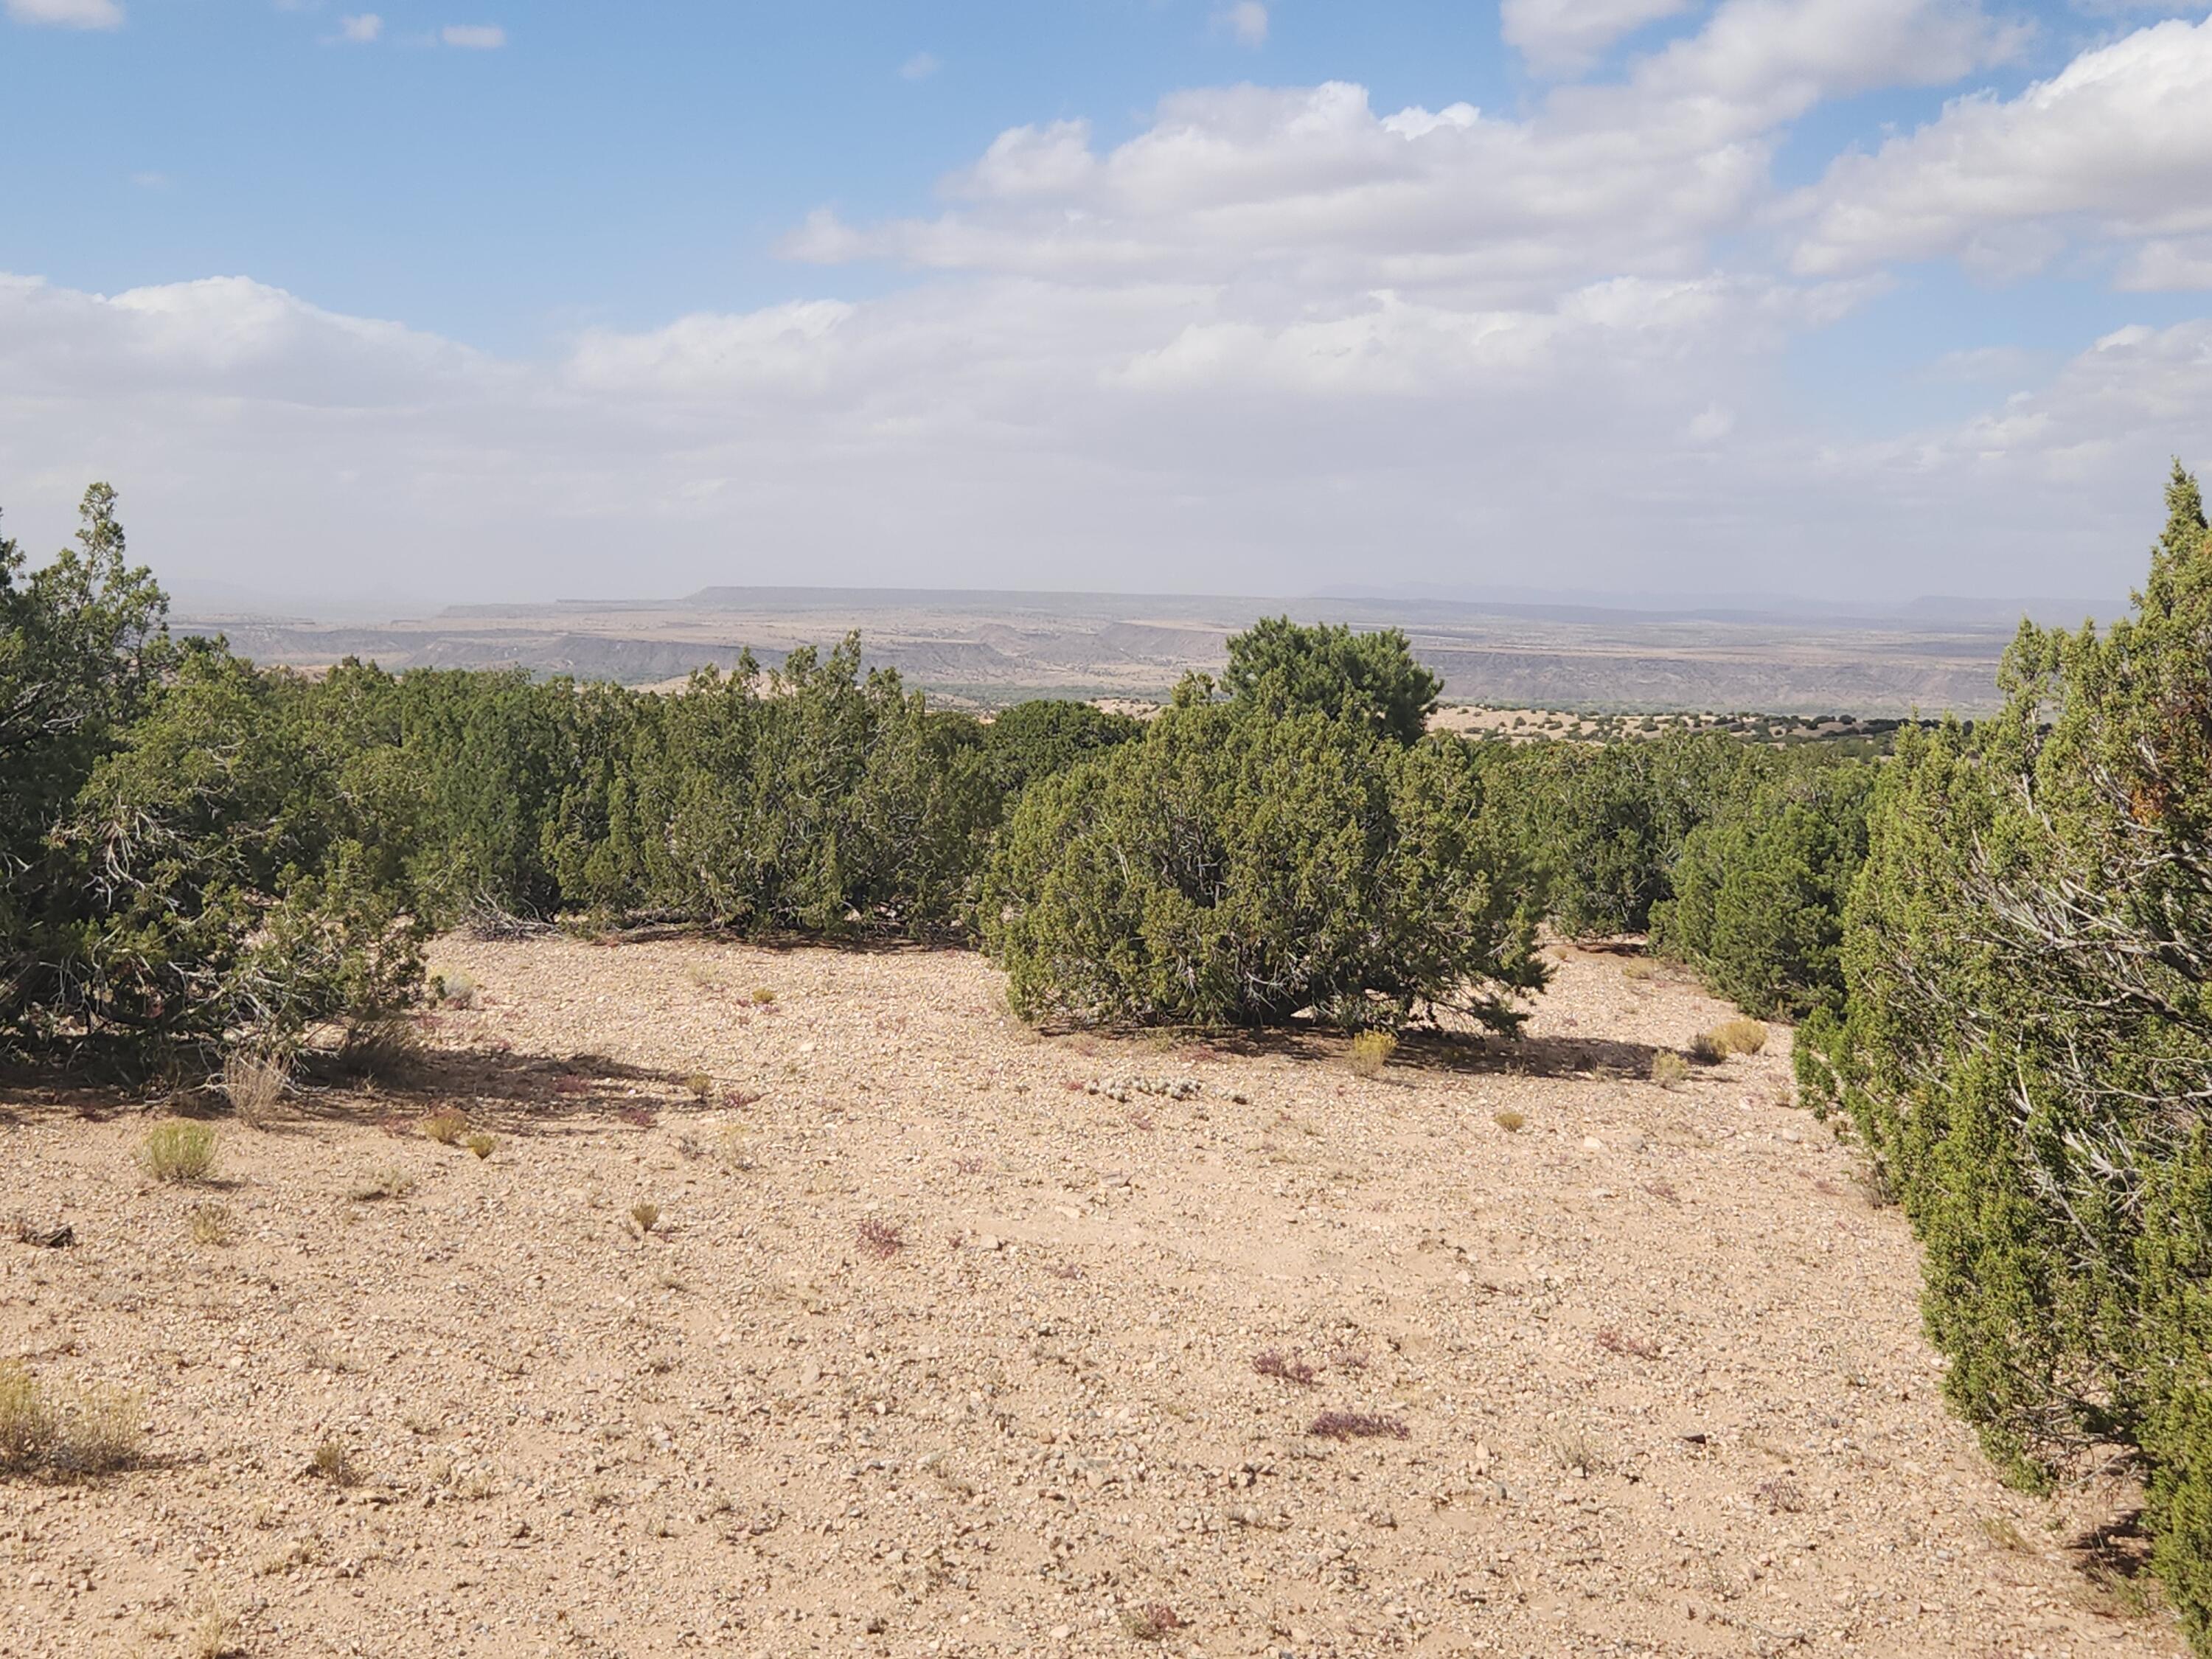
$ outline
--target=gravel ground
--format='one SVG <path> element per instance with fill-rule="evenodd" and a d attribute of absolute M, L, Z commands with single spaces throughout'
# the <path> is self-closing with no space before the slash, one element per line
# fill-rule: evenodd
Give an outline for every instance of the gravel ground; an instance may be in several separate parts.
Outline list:
<path fill-rule="evenodd" d="M 270 1130 L 216 1119 L 222 1163 L 208 1185 L 155 1185 L 134 1162 L 147 1118 L 97 1097 L 0 1090 L 1 1211 L 75 1231 L 71 1248 L 0 1243 L 0 1344 L 49 1382 L 105 1381 L 139 1391 L 150 1437 L 141 1467 L 95 1482 L 0 1484 L 0 1655 L 1145 1654 L 2176 1655 L 2170 1624 L 2109 1562 L 2126 1555 L 2130 1491 L 2109 1480 L 2050 1503 L 2005 1489 L 1941 1404 L 1905 1223 L 1860 1191 L 1849 1152 L 1789 1099 L 1787 1033 L 1669 1091 L 1644 1080 L 1651 1058 L 1728 1012 L 1638 959 L 1571 951 L 1525 1043 L 1486 1054 L 1408 1046 L 1379 1078 L 1355 1076 L 1337 1043 L 1036 1036 L 1006 1016 L 997 974 L 965 953 L 782 951 L 675 938 L 623 944 L 443 942 L 434 963 L 481 983 L 481 1006 L 427 1020 L 431 1052 L 404 1087 L 304 1093 Z M 484 1159 L 425 1137 L 420 1118 L 450 1104 L 497 1142 Z"/>

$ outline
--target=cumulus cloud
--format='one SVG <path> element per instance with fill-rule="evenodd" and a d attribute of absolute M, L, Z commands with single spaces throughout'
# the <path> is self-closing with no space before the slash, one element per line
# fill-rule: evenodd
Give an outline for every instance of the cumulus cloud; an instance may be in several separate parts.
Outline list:
<path fill-rule="evenodd" d="M 1804 222 L 1793 260 L 1801 272 L 1832 273 L 1890 261 L 1955 254 L 2004 275 L 2035 270 L 2073 243 L 2086 241 L 2126 252 L 2122 281 L 2135 288 L 2205 287 L 2212 259 L 2212 19 L 2194 24 L 2173 19 L 2077 56 L 2060 74 L 2005 100 L 1983 92 L 1951 101 L 1936 120 L 1871 154 L 1844 157 L 1793 205 Z"/>
<path fill-rule="evenodd" d="M 9 19 L 24 24 L 96 30 L 112 30 L 122 27 L 125 15 L 118 0 L 5 0 L 4 10 Z"/>
<path fill-rule="evenodd" d="M 507 34 L 503 27 L 496 25 L 447 25 L 441 30 L 440 38 L 446 46 L 471 50 L 496 50 L 507 45 Z"/>
<path fill-rule="evenodd" d="M 380 15 L 368 13 L 342 17 L 340 21 L 340 37 L 349 44 L 372 44 L 380 38 L 385 25 Z"/>
<path fill-rule="evenodd" d="M 1262 0 L 1239 0 L 1221 14 L 1221 20 L 1233 37 L 1241 44 L 1249 47 L 1263 46 L 1268 36 L 1270 23 L 1268 9 Z"/>
<path fill-rule="evenodd" d="M 1849 443 L 1826 436 L 1784 383 L 1784 348 L 1884 289 L 1881 257 L 1787 270 L 1759 234 L 1777 206 L 1770 161 L 1790 123 L 1824 100 L 1899 82 L 1939 86 L 2017 49 L 2008 27 L 1961 0 L 1721 0 L 1698 29 L 1647 52 L 1602 84 L 1564 84 L 1510 113 L 1458 103 L 1381 110 L 1358 85 L 1206 88 L 1174 95 L 1119 143 L 1077 119 L 1013 127 L 945 180 L 933 211 L 880 222 L 810 215 L 786 250 L 818 265 L 889 260 L 908 275 L 834 299 L 840 273 L 808 273 L 815 297 L 638 328 L 586 328 L 537 357 L 503 357 L 234 277 L 101 295 L 0 277 L 0 451 L 10 458 L 10 524 L 54 532 L 88 477 L 123 485 L 139 543 L 176 567 L 298 589 L 300 549 L 334 571 L 371 565 L 393 584 L 471 598 L 608 589 L 665 593 L 719 580 L 1116 586 L 1284 592 L 1344 580 L 1520 580 L 1536 558 L 1551 582 L 1889 593 L 2124 586 L 2166 453 L 2200 446 L 2212 413 L 2212 322 L 2114 334 L 2075 356 L 1942 368 L 1988 406 L 1972 420 Z M 2212 232 L 2160 220 L 2135 252 L 2140 281 L 2169 280 L 2212 256 Z M 1959 544 L 1961 519 L 1991 527 L 1985 544 Z"/>
<path fill-rule="evenodd" d="M 1549 73 L 1572 72 L 1586 68 L 1612 44 L 1650 24 L 1687 12 L 1695 0 L 1502 0 L 1501 21 L 1504 39 L 1540 70 Z"/>

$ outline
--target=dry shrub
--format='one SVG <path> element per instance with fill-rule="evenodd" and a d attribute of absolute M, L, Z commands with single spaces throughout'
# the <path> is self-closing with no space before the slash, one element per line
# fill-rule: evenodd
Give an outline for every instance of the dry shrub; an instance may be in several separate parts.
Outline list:
<path fill-rule="evenodd" d="M 194 1243 L 204 1246 L 225 1246 L 231 1242 L 229 1231 L 230 1213 L 227 1206 L 220 1203 L 211 1202 L 196 1205 L 188 1213 L 187 1222 L 190 1237 Z"/>
<path fill-rule="evenodd" d="M 712 1097 L 714 1087 L 714 1079 L 706 1073 L 695 1073 L 682 1079 L 682 1086 L 697 1101 L 703 1104 Z"/>
<path fill-rule="evenodd" d="M 432 973 L 426 983 L 432 1000 L 441 1006 L 459 1010 L 474 1010 L 482 1005 L 482 986 L 470 975 L 457 969 Z"/>
<path fill-rule="evenodd" d="M 1145 1641 L 1161 1641 L 1172 1632 L 1185 1627 L 1188 1623 L 1166 1603 L 1152 1603 L 1139 1608 L 1125 1609 L 1121 1616 L 1122 1627 L 1126 1634 L 1135 1639 Z"/>
<path fill-rule="evenodd" d="M 326 1439 L 318 1444 L 311 1456 L 309 1468 L 311 1474 L 339 1486 L 349 1487 L 359 1484 L 362 1475 L 345 1446 L 333 1439 Z"/>
<path fill-rule="evenodd" d="M 1717 1065 L 1727 1058 L 1728 1052 L 1712 1032 L 1702 1032 L 1692 1036 L 1686 1046 L 1686 1052 L 1691 1060 L 1700 1065 Z"/>
<path fill-rule="evenodd" d="M 1403 1440 L 1410 1437 L 1410 1430 L 1402 1419 L 1394 1416 L 1361 1412 L 1331 1410 L 1319 1414 L 1310 1425 L 1308 1432 L 1315 1437 L 1339 1440 L 1384 1437 Z"/>
<path fill-rule="evenodd" d="M 1347 1062 L 1356 1075 L 1370 1079 L 1380 1077 L 1397 1050 L 1398 1040 L 1394 1034 L 1381 1030 L 1358 1032 L 1352 1040 L 1347 1052 Z"/>
<path fill-rule="evenodd" d="M 232 1050 L 226 1057 L 222 1076 L 222 1089 L 239 1120 L 252 1128 L 264 1128 L 276 1120 L 289 1077 L 286 1065 L 276 1057 L 241 1048 Z"/>
<path fill-rule="evenodd" d="M 1650 981 L 1657 975 L 1656 965 L 1646 958 L 1638 957 L 1623 963 L 1622 971 L 1623 976 L 1632 983 Z"/>
<path fill-rule="evenodd" d="M 1802 1512 L 1807 1504 L 1804 1493 L 1796 1482 L 1785 1477 L 1775 1477 L 1761 1483 L 1755 1494 L 1758 1502 L 1771 1514 L 1794 1514 Z"/>
<path fill-rule="evenodd" d="M 1602 1449 L 1580 1431 L 1567 1430 L 1552 1436 L 1547 1442 L 1547 1449 L 1562 1468 L 1585 1476 L 1594 1475 L 1607 1465 Z"/>
<path fill-rule="evenodd" d="M 1727 1053 L 1747 1055 L 1757 1054 L 1762 1051 L 1768 1039 L 1768 1029 L 1762 1022 L 1747 1018 L 1740 1018 L 1723 1022 L 1709 1034 Z"/>
<path fill-rule="evenodd" d="M 204 1604 L 195 1614 L 185 1650 L 191 1659 L 236 1659 L 243 1651 L 236 1641 L 237 1627 L 235 1620 L 216 1602 L 210 1601 Z"/>
<path fill-rule="evenodd" d="M 462 1143 L 469 1152 L 480 1160 L 488 1158 L 497 1146 L 495 1138 L 486 1133 L 478 1132 L 469 1134 Z"/>
<path fill-rule="evenodd" d="M 1509 1133 L 1517 1133 L 1525 1127 L 1527 1120 L 1524 1115 L 1518 1110 L 1508 1108 L 1499 1110 L 1493 1115 L 1493 1123 Z"/>
<path fill-rule="evenodd" d="M 634 1203 L 629 1211 L 629 1216 L 641 1235 L 650 1234 L 656 1226 L 660 1216 L 660 1210 L 658 1204 L 650 1200 L 640 1200 Z"/>
<path fill-rule="evenodd" d="M 1671 1090 L 1680 1087 L 1690 1076 L 1689 1062 L 1680 1054 L 1670 1050 L 1662 1050 L 1654 1055 L 1650 1070 L 1650 1079 L 1661 1087 Z"/>
<path fill-rule="evenodd" d="M 174 1118 L 156 1125 L 146 1136 L 140 1148 L 140 1160 L 147 1173 L 162 1182 L 188 1182 L 205 1180 L 215 1171 L 217 1158 L 217 1140 L 214 1130 L 204 1124 Z"/>
<path fill-rule="evenodd" d="M 1317 1380 L 1317 1374 L 1313 1367 L 1294 1352 L 1287 1355 L 1279 1351 L 1269 1349 L 1255 1355 L 1252 1361 L 1253 1369 L 1259 1375 L 1302 1386 L 1313 1386 Z"/>
<path fill-rule="evenodd" d="M 856 1233 L 859 1248 L 866 1254 L 878 1261 L 887 1261 L 899 1254 L 904 1247 L 902 1228 L 875 1218 L 868 1218 L 860 1222 Z"/>
<path fill-rule="evenodd" d="M 405 1198 L 415 1189 L 416 1182 L 412 1176 L 394 1167 L 379 1170 L 367 1181 L 352 1188 L 347 1194 L 350 1200 L 359 1202 L 368 1202 Z"/>
<path fill-rule="evenodd" d="M 763 1006 L 775 1003 L 777 994 L 774 988 L 763 985 L 756 987 L 750 993 L 750 1000 L 756 1005 Z"/>
<path fill-rule="evenodd" d="M 79 1476 L 100 1475 L 131 1467 L 137 1461 L 143 1443 L 143 1401 L 137 1394 L 94 1383 L 56 1386 L 42 1383 L 20 1362 L 0 1363 L 0 1473 Z"/>
<path fill-rule="evenodd" d="M 1596 1345 L 1607 1352 L 1619 1356 L 1645 1360 L 1656 1360 L 1662 1357 L 1661 1345 L 1650 1338 L 1609 1327 L 1600 1331 L 1595 1338 Z"/>
<path fill-rule="evenodd" d="M 754 1165 L 750 1152 L 749 1132 L 744 1125 L 728 1124 L 722 1127 L 716 1137 L 715 1152 L 718 1161 L 732 1170 L 750 1170 Z"/>
<path fill-rule="evenodd" d="M 465 1114 L 453 1107 L 444 1107 L 428 1113 L 421 1119 L 419 1126 L 423 1135 L 440 1144 L 450 1146 L 459 1144 L 470 1127 L 469 1121 Z"/>
<path fill-rule="evenodd" d="M 334 1061 L 342 1074 L 355 1078 L 382 1081 L 399 1080 L 412 1075 L 420 1068 L 423 1048 L 418 1030 L 404 1016 L 392 1015 L 356 1020 L 347 1025 Z"/>

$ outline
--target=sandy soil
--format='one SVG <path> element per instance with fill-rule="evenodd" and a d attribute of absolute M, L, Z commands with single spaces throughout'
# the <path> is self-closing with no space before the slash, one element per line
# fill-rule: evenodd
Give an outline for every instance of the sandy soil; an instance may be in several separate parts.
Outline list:
<path fill-rule="evenodd" d="M 1676 1045 L 1725 1012 L 1690 987 L 1615 957 L 1573 955 L 1518 1054 L 1406 1053 L 1378 1079 L 1355 1077 L 1334 1044 L 1227 1045 L 1031 1036 L 1004 1016 L 994 972 L 966 954 L 785 952 L 674 939 L 622 945 L 445 943 L 438 963 L 482 981 L 483 1006 L 437 1017 L 423 1082 L 379 1096 L 315 1094 L 273 1131 L 223 1121 L 216 1187 L 153 1186 L 133 1163 L 144 1117 L 35 1091 L 0 1092 L 0 1209 L 74 1227 L 74 1248 L 0 1245 L 0 1347 L 52 1380 L 104 1379 L 143 1391 L 150 1461 L 100 1482 L 0 1484 L 0 1655 L 167 1655 L 230 1646 L 251 1655 L 1138 1654 L 2175 1655 L 2168 1625 L 2095 1579 L 2117 1486 L 2049 1503 L 2004 1489 L 1938 1401 L 1939 1364 L 1918 1332 L 1907 1227 L 1856 1188 L 1849 1152 L 1787 1100 L 1787 1036 L 1668 1091 L 1644 1080 L 1653 1044 Z M 416 1120 L 446 1102 L 498 1138 L 486 1160 L 422 1137 Z M 1335 1440 L 1311 1431 L 1326 1413 L 1364 1415 L 1380 1435 Z M 225 1206 L 230 1242 L 193 1243 L 191 1212 Z M 414 1182 L 405 1197 L 357 1198 L 389 1170 Z M 312 1468 L 322 1446 L 343 1452 L 353 1485 Z"/>

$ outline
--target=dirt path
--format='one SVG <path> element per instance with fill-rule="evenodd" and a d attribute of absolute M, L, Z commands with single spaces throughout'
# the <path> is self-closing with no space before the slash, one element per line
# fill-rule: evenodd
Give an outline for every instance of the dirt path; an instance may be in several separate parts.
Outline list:
<path fill-rule="evenodd" d="M 1670 1092 L 1640 1079 L 1652 1043 L 1678 1044 L 1726 1012 L 1690 988 L 1596 955 L 1568 960 L 1522 1054 L 1480 1066 L 1417 1054 L 1362 1080 L 1332 1047 L 1226 1048 L 1030 1036 L 1004 1016 L 988 965 L 964 954 L 852 955 L 676 940 L 627 945 L 444 944 L 436 962 L 482 981 L 483 1006 L 436 1020 L 437 1085 L 382 1100 L 325 1097 L 274 1133 L 222 1124 L 223 1188 L 149 1187 L 131 1161 L 144 1121 L 0 1095 L 0 1209 L 74 1225 L 74 1249 L 0 1245 L 0 1355 L 144 1390 L 156 1464 L 90 1486 L 0 1484 L 0 1655 L 190 1654 L 210 1608 L 252 1655 L 1103 1654 L 2173 1655 L 2179 1644 L 2067 1545 L 2125 1496 L 2093 1492 L 2057 1506 L 2003 1489 L 1939 1401 L 1905 1224 L 1857 1193 L 1848 1154 L 1787 1098 L 1786 1035 Z M 499 1138 L 483 1162 L 411 1127 L 441 1100 Z M 225 1206 L 230 1243 L 192 1243 L 190 1212 Z M 348 1486 L 308 1469 L 326 1442 L 359 1474 Z M 1310 1432 L 1331 1412 L 1380 1433 L 1337 1440 Z M 390 1171 L 406 1196 L 359 1198 Z"/>

